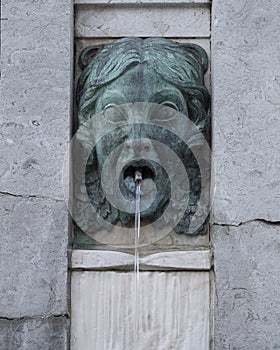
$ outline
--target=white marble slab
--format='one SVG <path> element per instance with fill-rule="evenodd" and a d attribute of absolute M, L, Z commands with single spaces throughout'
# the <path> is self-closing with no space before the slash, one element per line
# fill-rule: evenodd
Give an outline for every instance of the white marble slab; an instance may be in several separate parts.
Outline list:
<path fill-rule="evenodd" d="M 211 266 L 211 252 L 208 250 L 199 250 L 195 251 L 185 251 L 163 252 L 150 255 L 140 258 L 140 268 L 143 270 L 197 270 L 210 270 Z M 98 270 L 111 269 L 132 270 L 134 266 L 134 255 L 115 251 L 89 250 L 74 250 L 72 253 L 72 257 L 71 261 L 72 265 L 72 269 L 85 269 Z"/>
<path fill-rule="evenodd" d="M 71 294 L 72 298 L 71 319 L 71 350 L 165 350 L 169 349 L 176 350 L 209 350 L 209 272 L 140 272 L 138 303 L 136 308 L 135 297 L 135 275 L 131 272 L 121 272 L 73 271 L 72 276 L 72 289 Z M 134 345 L 134 332 L 135 316 L 138 339 L 138 346 Z"/>

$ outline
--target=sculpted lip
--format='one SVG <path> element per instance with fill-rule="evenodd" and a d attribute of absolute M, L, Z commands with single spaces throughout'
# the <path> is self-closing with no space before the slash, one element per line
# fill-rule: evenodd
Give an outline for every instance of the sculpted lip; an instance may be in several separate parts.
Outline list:
<path fill-rule="evenodd" d="M 155 181 L 156 175 L 156 170 L 153 165 L 147 160 L 143 159 L 141 160 L 131 162 L 125 166 L 122 172 L 121 178 L 123 183 L 125 187 L 128 192 L 134 195 L 135 189 L 135 173 L 136 171 L 140 171 L 142 175 L 143 184 L 147 182 L 145 180 Z M 149 186 L 144 186 L 143 189 L 142 195 L 144 196 L 149 194 L 150 190 Z"/>
<path fill-rule="evenodd" d="M 135 177 L 135 173 L 138 169 L 142 174 L 142 179 L 152 179 L 152 181 L 155 177 L 155 174 L 153 169 L 150 167 L 146 165 L 136 164 L 135 163 L 132 165 L 130 165 L 126 167 L 123 173 L 123 179 L 130 177 L 134 178 Z"/>

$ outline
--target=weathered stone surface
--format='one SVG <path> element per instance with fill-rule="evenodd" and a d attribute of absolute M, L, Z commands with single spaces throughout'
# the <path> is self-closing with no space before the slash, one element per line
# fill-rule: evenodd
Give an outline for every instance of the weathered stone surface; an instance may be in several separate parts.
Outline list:
<path fill-rule="evenodd" d="M 72 308 L 71 331 L 71 350 L 89 350 L 136 349 L 140 350 L 153 349 L 165 350 L 169 349 L 184 350 L 209 350 L 209 272 L 140 272 L 138 298 L 135 289 L 135 275 L 132 271 L 127 273 L 107 272 L 81 271 L 72 273 Z M 138 346 L 134 344 L 134 334 L 135 316 L 138 339 Z"/>
<path fill-rule="evenodd" d="M 191 7 L 181 2 L 179 6 L 164 6 L 141 4 L 141 6 L 125 6 L 114 4 L 109 6 L 97 4 L 89 5 L 77 6 L 76 11 L 76 37 L 113 37 L 115 38 L 129 36 L 150 37 L 154 36 L 173 37 L 208 37 L 210 34 L 210 9 L 208 5 L 204 6 Z"/>
<path fill-rule="evenodd" d="M 259 0 L 232 0 L 228 1 L 214 0 L 212 11 L 213 17 L 212 48 L 213 126 L 212 140 L 213 150 L 215 191 L 214 202 L 214 222 L 220 223 L 235 224 L 254 219 L 263 219 L 272 221 L 279 220 L 280 194 L 279 169 L 280 157 L 279 119 L 280 107 L 280 81 L 278 69 L 280 63 L 279 48 L 280 24 L 279 20 L 280 10 L 280 2 L 276 0 L 263 1 Z"/>
<path fill-rule="evenodd" d="M 140 270 L 162 270 L 160 271 L 169 270 L 198 270 L 209 271 L 211 267 L 211 254 L 209 250 L 198 250 L 196 251 L 188 251 L 164 252 L 153 254 L 139 258 L 139 266 Z M 134 270 L 135 260 L 135 255 L 116 251 L 73 250 L 71 258 L 71 265 L 72 269 L 79 269 L 102 270 L 110 269 L 127 270 Z"/>
<path fill-rule="evenodd" d="M 18 197 L 6 196 L 1 195 L 0 228 L 1 233 L 0 256 L 1 261 L 0 266 L 0 292 L 1 296 L 0 303 L 0 317 L 7 317 L 12 318 L 17 317 L 54 314 L 58 315 L 67 313 L 67 248 L 68 234 L 67 221 L 68 217 L 65 202 L 51 201 L 44 199 L 31 198 L 27 199 Z"/>
<path fill-rule="evenodd" d="M 6 20 L 1 20 L 1 111 L 0 134 L 0 156 L 1 160 L 0 181 L 0 191 L 26 195 L 30 194 L 56 198 L 63 198 L 61 182 L 62 165 L 69 137 L 71 82 L 71 0 L 56 1 L 52 0 L 38 1 L 21 0 L 23 1 L 5 1 L 1 3 L 2 12 L 0 16 Z"/>
<path fill-rule="evenodd" d="M 69 135 L 71 96 L 71 37 L 72 5 L 70 0 L 57 1 L 53 0 L 1 1 L 1 63 L 0 158 L 0 192 L 13 194 L 0 196 L 1 206 L 0 282 L 1 295 L 0 308 L 0 318 L 25 318 L 14 320 L 1 320 L 1 333 L 0 348 L 4 350 L 26 349 L 31 350 L 59 350 L 66 349 L 66 322 L 64 318 L 51 318 L 50 315 L 61 315 L 67 313 L 67 263 L 68 215 L 63 199 L 61 174 Z"/>
<path fill-rule="evenodd" d="M 0 348 L 3 350 L 67 350 L 67 326 L 68 320 L 64 317 L 50 317 L 43 319 L 44 318 L 11 320 L 0 319 Z"/>
<path fill-rule="evenodd" d="M 246 350 L 250 349 L 267 350 L 280 348 L 280 306 L 279 272 L 280 226 L 265 224 L 261 222 L 253 222 L 238 227 L 214 226 L 212 240 L 214 248 L 215 264 L 216 288 L 215 323 L 215 349 L 224 350 L 231 349 Z"/>

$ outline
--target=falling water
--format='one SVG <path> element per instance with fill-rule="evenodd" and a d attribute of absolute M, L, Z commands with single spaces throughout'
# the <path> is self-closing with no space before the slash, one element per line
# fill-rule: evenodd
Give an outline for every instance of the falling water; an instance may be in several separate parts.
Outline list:
<path fill-rule="evenodd" d="M 135 196 L 135 204 L 136 202 L 135 211 L 135 261 L 134 265 L 135 283 L 135 297 L 134 312 L 135 310 L 134 317 L 134 350 L 136 350 L 138 346 L 139 323 L 139 319 L 140 315 L 139 316 L 140 296 L 140 281 L 139 258 L 139 251 L 140 229 L 140 208 L 141 186 L 142 175 L 140 171 L 136 171 L 135 176 L 136 187 Z"/>

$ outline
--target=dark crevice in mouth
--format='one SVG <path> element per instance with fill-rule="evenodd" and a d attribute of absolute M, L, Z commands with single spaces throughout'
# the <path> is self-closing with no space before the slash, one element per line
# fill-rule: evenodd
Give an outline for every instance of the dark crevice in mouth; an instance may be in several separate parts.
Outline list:
<path fill-rule="evenodd" d="M 145 165 L 141 166 L 137 165 L 138 166 L 130 165 L 125 170 L 123 174 L 124 179 L 128 178 L 126 177 L 131 177 L 134 179 L 136 171 L 140 171 L 142 175 L 142 179 L 150 179 L 154 180 L 155 176 L 154 171 L 149 167 Z"/>

